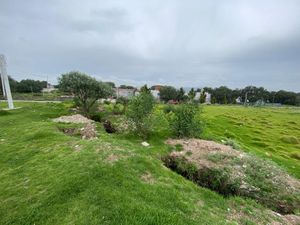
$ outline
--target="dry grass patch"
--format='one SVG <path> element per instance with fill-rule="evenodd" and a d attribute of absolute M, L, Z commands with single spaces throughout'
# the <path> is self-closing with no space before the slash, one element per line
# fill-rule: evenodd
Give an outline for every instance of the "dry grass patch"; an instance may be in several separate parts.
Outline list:
<path fill-rule="evenodd" d="M 150 184 L 154 184 L 156 182 L 152 174 L 148 171 L 147 171 L 141 176 L 141 180 L 145 183 Z"/>

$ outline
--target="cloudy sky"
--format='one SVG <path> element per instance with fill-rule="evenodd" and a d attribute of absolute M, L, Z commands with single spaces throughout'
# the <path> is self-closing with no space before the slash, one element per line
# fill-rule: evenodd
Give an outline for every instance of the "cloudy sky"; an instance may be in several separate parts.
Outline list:
<path fill-rule="evenodd" d="M 149 1 L 133 0 L 75 0 L 71 1 L 55 0 L 42 1 L 38 0 L 0 0 L 0 53 L 7 55 L 8 73 L 18 80 L 26 78 L 41 79 L 56 83 L 58 75 L 73 70 L 78 70 L 92 75 L 101 80 L 111 80 L 119 84 L 141 85 L 165 84 L 188 87 L 216 86 L 225 85 L 234 88 L 250 85 L 263 86 L 271 90 L 285 89 L 300 92 L 300 0 L 294 0 L 191 0 L 153 0 Z"/>

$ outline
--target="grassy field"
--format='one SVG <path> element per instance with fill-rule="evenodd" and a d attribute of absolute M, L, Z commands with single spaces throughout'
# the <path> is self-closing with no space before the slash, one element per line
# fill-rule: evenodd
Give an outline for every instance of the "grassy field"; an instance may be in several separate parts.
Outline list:
<path fill-rule="evenodd" d="M 240 145 L 242 149 L 256 154 L 264 158 L 273 160 L 279 165 L 289 171 L 289 173 L 300 179 L 300 107 L 284 107 L 280 108 L 260 107 L 252 107 L 230 106 L 208 106 L 204 108 L 204 117 L 206 120 L 206 129 L 205 138 L 217 140 L 219 141 L 227 139 L 232 139 Z"/>
<path fill-rule="evenodd" d="M 265 208 L 252 201 L 236 197 L 226 198 L 212 191 L 198 186 L 163 166 L 160 157 L 171 150 L 165 145 L 163 135 L 156 133 L 149 139 L 150 147 L 146 148 L 141 145 L 141 140 L 136 137 L 105 133 L 100 125 L 98 126 L 99 138 L 91 141 L 83 140 L 77 137 L 67 136 L 58 130 L 57 125 L 51 119 L 68 113 L 68 103 L 59 104 L 51 103 L 16 103 L 22 108 L 7 112 L 0 111 L 0 224 L 142 224 L 267 224 L 272 217 Z M 265 158 L 273 160 L 299 178 L 299 164 L 300 110 L 296 108 L 282 108 L 278 109 L 268 108 L 248 108 L 225 106 L 206 106 L 203 112 L 207 121 L 205 137 L 210 139 L 221 140 L 227 137 L 235 140 L 244 149 Z"/>

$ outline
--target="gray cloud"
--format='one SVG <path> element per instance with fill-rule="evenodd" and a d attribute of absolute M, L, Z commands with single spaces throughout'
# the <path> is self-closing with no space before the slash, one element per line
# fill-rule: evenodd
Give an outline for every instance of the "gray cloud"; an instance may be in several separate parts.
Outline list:
<path fill-rule="evenodd" d="M 265 87 L 271 90 L 285 89 L 300 92 L 300 2 L 295 0 L 282 1 L 278 0 L 254 1 L 235 0 L 219 1 L 203 1 L 192 0 L 187 2 L 170 0 L 162 1 L 115 0 L 109 1 L 101 1 L 91 0 L 70 2 L 58 0 L 43 1 L 33 0 L 24 1 L 10 0 L 1 0 L 0 5 L 0 52 L 7 56 L 8 72 L 18 79 L 30 78 L 41 79 L 48 77 L 54 83 L 60 74 L 72 70 L 80 70 L 103 80 L 112 80 L 118 83 L 125 83 L 137 85 L 159 83 L 180 86 L 213 86 L 226 85 L 234 88 L 252 84 Z"/>

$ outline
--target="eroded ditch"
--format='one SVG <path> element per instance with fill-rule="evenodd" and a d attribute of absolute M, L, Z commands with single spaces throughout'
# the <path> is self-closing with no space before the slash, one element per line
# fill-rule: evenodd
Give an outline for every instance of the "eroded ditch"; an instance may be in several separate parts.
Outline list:
<path fill-rule="evenodd" d="M 196 139 L 180 140 L 170 139 L 166 142 L 174 147 L 174 151 L 162 159 L 165 165 L 172 170 L 202 187 L 208 188 L 225 196 L 230 196 L 235 195 L 250 198 L 273 210 L 282 214 L 295 214 L 300 207 L 300 181 L 290 176 L 276 165 L 272 162 L 260 159 L 255 156 L 236 150 L 229 146 L 210 141 Z M 180 149 L 178 146 L 182 146 Z"/>

